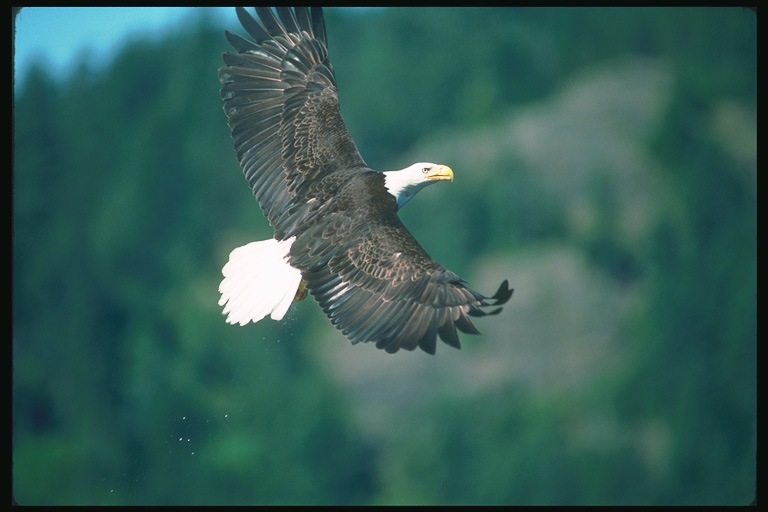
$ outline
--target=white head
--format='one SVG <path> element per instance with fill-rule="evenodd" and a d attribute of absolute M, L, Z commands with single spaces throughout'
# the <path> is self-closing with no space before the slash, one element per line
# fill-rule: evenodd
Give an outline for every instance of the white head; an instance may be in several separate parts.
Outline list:
<path fill-rule="evenodd" d="M 389 192 L 396 198 L 398 208 L 400 208 L 410 200 L 416 193 L 427 185 L 441 181 L 452 181 L 454 176 L 452 169 L 447 166 L 426 162 L 419 162 L 401 170 L 389 171 L 384 172 L 385 178 L 385 185 Z"/>

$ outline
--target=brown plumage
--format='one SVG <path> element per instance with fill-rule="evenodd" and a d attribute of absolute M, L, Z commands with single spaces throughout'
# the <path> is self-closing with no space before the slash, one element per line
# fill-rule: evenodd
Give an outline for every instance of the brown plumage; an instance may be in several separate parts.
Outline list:
<path fill-rule="evenodd" d="M 461 347 L 457 332 L 478 333 L 468 317 L 498 313 L 500 307 L 486 313 L 482 308 L 504 304 L 512 294 L 506 280 L 490 299 L 465 287 L 461 279 L 429 256 L 397 217 L 398 203 L 408 201 L 396 193 L 390 177 L 366 167 L 340 115 L 334 71 L 329 61 L 323 16 L 320 8 L 256 8 L 261 25 L 243 9 L 237 8 L 238 19 L 254 41 L 226 32 L 227 38 L 239 53 L 226 53 L 219 76 L 237 158 L 261 208 L 273 228 L 275 240 L 289 243 L 288 264 L 299 272 L 308 289 L 333 324 L 353 342 L 372 342 L 389 353 L 418 347 L 431 354 L 435 352 L 437 335 L 450 346 Z M 435 180 L 453 179 L 449 168 L 423 163 L 424 184 L 427 178 Z M 418 176 L 416 166 L 406 169 Z"/>

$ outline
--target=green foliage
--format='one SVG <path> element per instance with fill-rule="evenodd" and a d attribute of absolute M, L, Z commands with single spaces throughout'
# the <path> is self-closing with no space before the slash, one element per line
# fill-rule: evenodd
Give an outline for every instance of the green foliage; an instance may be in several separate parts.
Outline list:
<path fill-rule="evenodd" d="M 81 62 L 78 74 L 63 82 L 36 68 L 15 97 L 13 170 L 13 498 L 21 504 L 745 504 L 754 497 L 756 438 L 756 30 L 754 14 L 742 9 L 456 9 L 328 10 L 326 17 L 345 118 L 365 158 L 375 168 L 403 167 L 414 154 L 467 170 L 454 184 L 425 191 L 402 212 L 406 223 L 431 254 L 461 275 L 504 272 L 517 290 L 505 313 L 482 325 L 484 338 L 469 338 L 462 352 L 385 355 L 368 346 L 349 346 L 306 301 L 283 322 L 237 328 L 225 324 L 216 302 L 220 268 L 232 247 L 271 236 L 235 161 L 218 91 L 217 70 L 226 47 L 221 28 L 206 20 L 158 43 L 137 42 L 124 49 L 102 73 Z M 600 65 L 610 70 L 630 56 L 662 60 L 673 78 L 658 121 L 630 134 L 632 152 L 616 153 L 613 138 L 570 149 L 561 171 L 550 171 L 515 144 L 523 118 L 536 120 L 569 91 L 568 82 Z M 602 287 L 567 289 L 569 268 L 535 267 L 554 246 L 580 256 Z M 607 350 L 584 350 L 578 336 L 586 326 L 611 326 Z M 596 290 L 607 289 L 630 304 L 584 314 Z M 578 385 L 557 386 L 551 368 L 578 368 L 582 357 L 595 360 L 578 374 Z M 534 267 L 514 266 L 533 252 Z M 627 164 L 614 154 L 643 157 Z M 539 289 L 545 297 L 536 310 L 533 298 Z M 384 393 L 401 383 L 408 391 Z M 549 327 L 562 334 L 546 340 Z"/>

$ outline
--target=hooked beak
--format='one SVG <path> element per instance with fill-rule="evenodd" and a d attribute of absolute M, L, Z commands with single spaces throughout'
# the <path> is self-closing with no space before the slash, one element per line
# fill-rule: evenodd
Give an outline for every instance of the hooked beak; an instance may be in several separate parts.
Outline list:
<path fill-rule="evenodd" d="M 437 181 L 453 181 L 454 177 L 454 173 L 450 167 L 443 165 L 437 165 L 429 171 L 426 177 L 427 179 Z"/>

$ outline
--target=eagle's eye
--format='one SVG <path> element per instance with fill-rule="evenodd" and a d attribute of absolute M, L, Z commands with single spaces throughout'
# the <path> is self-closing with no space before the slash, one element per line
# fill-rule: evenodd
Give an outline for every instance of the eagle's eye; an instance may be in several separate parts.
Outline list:
<path fill-rule="evenodd" d="M 425 167 L 421 169 L 423 174 L 427 174 L 429 172 L 430 168 L 429 167 Z"/>

